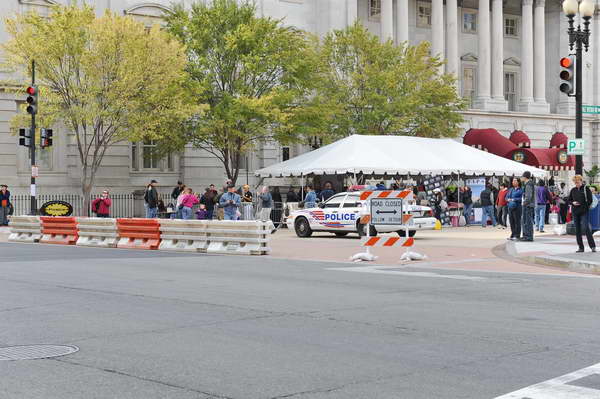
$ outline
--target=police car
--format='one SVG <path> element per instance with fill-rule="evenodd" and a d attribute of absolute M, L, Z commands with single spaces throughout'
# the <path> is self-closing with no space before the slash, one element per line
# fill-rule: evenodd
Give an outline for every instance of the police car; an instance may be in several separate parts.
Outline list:
<path fill-rule="evenodd" d="M 361 216 L 369 214 L 369 209 L 366 201 L 361 201 L 359 192 L 338 193 L 320 204 L 317 208 L 303 209 L 292 212 L 286 221 L 289 228 L 293 227 L 298 237 L 309 237 L 314 232 L 331 232 L 340 237 L 352 233 L 357 233 L 361 236 L 367 235 L 365 225 L 360 223 Z M 432 209 L 426 206 L 408 205 L 409 211 L 413 216 L 409 223 L 409 237 L 414 236 L 417 230 L 434 230 L 436 220 L 433 215 Z M 405 226 L 397 225 L 370 225 L 370 236 L 376 236 L 378 232 L 397 232 L 401 237 L 406 235 Z"/>

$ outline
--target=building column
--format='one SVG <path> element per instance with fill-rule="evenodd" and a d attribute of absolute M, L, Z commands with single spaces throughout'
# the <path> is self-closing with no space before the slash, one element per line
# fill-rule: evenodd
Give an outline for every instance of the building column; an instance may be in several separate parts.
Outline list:
<path fill-rule="evenodd" d="M 479 18 L 478 31 L 478 49 L 477 87 L 477 95 L 473 105 L 474 108 L 483 109 L 489 109 L 491 101 L 491 88 L 490 79 L 491 75 L 490 52 L 491 47 L 490 36 L 490 23 L 489 0 L 479 0 L 479 7 L 478 14 Z"/>
<path fill-rule="evenodd" d="M 535 109 L 533 93 L 533 82 L 534 78 L 533 57 L 533 8 L 532 10 L 533 0 L 522 0 L 522 30 L 521 53 L 521 100 L 519 105 L 520 111 L 527 112 L 531 112 Z"/>
<path fill-rule="evenodd" d="M 453 75 L 457 78 L 456 85 L 458 90 L 459 65 L 458 42 L 458 13 L 457 0 L 446 0 L 446 46 L 447 52 L 446 56 L 447 60 L 446 68 L 446 72 Z"/>
<path fill-rule="evenodd" d="M 408 0 L 396 0 L 396 30 L 397 40 L 396 40 L 398 44 L 409 41 L 409 19 L 408 17 L 409 13 L 409 9 Z"/>
<path fill-rule="evenodd" d="M 394 40 L 393 19 L 393 0 L 381 0 L 381 12 L 380 16 L 381 28 L 381 41 L 384 42 L 390 39 Z"/>
<path fill-rule="evenodd" d="M 358 9 L 357 0 L 346 0 L 347 18 L 347 25 L 349 26 L 354 24 L 354 23 L 358 18 Z"/>
<path fill-rule="evenodd" d="M 545 0 L 536 0 L 534 12 L 534 55 L 535 59 L 534 64 L 535 73 L 534 74 L 534 91 L 535 111 L 539 113 L 549 113 L 550 109 L 546 97 L 546 58 L 545 47 L 546 43 L 545 36 Z"/>
<path fill-rule="evenodd" d="M 504 58 L 503 54 L 504 36 L 503 0 L 492 0 L 492 18 L 491 63 L 491 76 L 492 100 L 490 109 L 497 111 L 508 111 L 508 104 L 504 96 Z"/>
<path fill-rule="evenodd" d="M 432 29 L 431 52 L 432 56 L 439 56 L 443 60 L 445 56 L 444 51 L 444 35 L 443 0 L 432 0 L 431 21 Z M 443 73 L 445 67 L 441 66 L 440 68 L 440 72 Z"/>

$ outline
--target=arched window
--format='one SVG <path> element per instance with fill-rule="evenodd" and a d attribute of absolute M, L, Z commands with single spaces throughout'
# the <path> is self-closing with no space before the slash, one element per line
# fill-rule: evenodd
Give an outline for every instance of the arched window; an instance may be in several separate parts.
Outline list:
<path fill-rule="evenodd" d="M 135 19 L 143 23 L 148 27 L 150 27 L 155 24 L 164 25 L 164 13 L 170 11 L 170 8 L 160 4 L 154 3 L 142 3 L 129 8 L 124 10 L 124 14 L 132 16 Z"/>

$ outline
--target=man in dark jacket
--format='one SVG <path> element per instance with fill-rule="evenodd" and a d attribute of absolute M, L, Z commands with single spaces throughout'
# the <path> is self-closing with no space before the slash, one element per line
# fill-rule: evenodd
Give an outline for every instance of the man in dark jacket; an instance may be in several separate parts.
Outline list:
<path fill-rule="evenodd" d="M 485 189 L 481 192 L 480 196 L 480 200 L 482 209 L 482 227 L 486 228 L 488 216 L 491 218 L 494 228 L 496 225 L 496 220 L 494 212 L 494 197 L 492 188 L 491 184 L 487 184 Z"/>
<path fill-rule="evenodd" d="M 588 212 L 593 201 L 592 193 L 589 187 L 583 183 L 583 179 L 581 175 L 576 175 L 572 178 L 575 185 L 576 186 L 571 189 L 568 200 L 572 207 L 573 220 L 576 230 L 576 238 L 578 246 L 578 250 L 575 252 L 584 252 L 584 246 L 582 236 L 583 232 L 585 234 L 592 252 L 596 252 L 595 242 L 590 228 L 588 224 Z"/>
<path fill-rule="evenodd" d="M 465 219 L 466 226 L 470 225 L 471 218 L 473 206 L 472 191 L 469 186 L 465 185 L 460 195 L 460 201 L 464 204 L 463 212 Z"/>
<path fill-rule="evenodd" d="M 525 171 L 521 179 L 523 184 L 522 211 L 523 236 L 518 240 L 523 241 L 533 241 L 533 233 L 534 213 L 536 201 L 535 194 L 535 186 L 530 171 Z"/>
<path fill-rule="evenodd" d="M 183 191 L 185 187 L 185 186 L 180 180 L 179 182 L 178 180 L 177 185 L 173 190 L 171 194 L 171 198 L 176 202 L 179 196 Z"/>
<path fill-rule="evenodd" d="M 156 218 L 158 211 L 158 194 L 156 189 L 157 181 L 152 179 L 150 183 L 146 188 L 144 195 L 144 198 L 146 210 L 146 218 Z"/>
<path fill-rule="evenodd" d="M 3 184 L 4 185 L 0 185 L 0 226 L 8 226 L 8 218 L 10 211 L 11 202 L 10 201 L 10 193 L 7 186 Z"/>
<path fill-rule="evenodd" d="M 204 204 L 207 212 L 206 219 L 211 220 L 213 219 L 214 211 L 215 207 L 218 202 L 217 197 L 218 197 L 218 193 L 215 188 L 215 184 L 211 184 L 205 191 L 200 200 L 200 204 Z"/>

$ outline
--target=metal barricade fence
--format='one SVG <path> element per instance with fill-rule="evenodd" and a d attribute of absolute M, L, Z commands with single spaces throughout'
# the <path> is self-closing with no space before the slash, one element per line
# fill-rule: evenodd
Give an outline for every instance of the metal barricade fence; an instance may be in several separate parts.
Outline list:
<path fill-rule="evenodd" d="M 37 199 L 38 210 L 44 203 L 51 201 L 63 201 L 67 202 L 73 206 L 73 216 L 88 216 L 83 212 L 84 206 L 83 195 L 79 194 L 38 194 Z M 134 216 L 134 198 L 133 194 L 111 194 L 112 204 L 110 210 L 110 216 L 126 218 Z M 11 202 L 14 208 L 14 215 L 26 215 L 30 213 L 30 196 L 26 194 L 11 195 Z M 90 215 L 94 216 L 91 210 L 91 204 L 94 199 L 99 198 L 101 193 L 90 195 Z"/>

